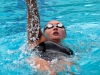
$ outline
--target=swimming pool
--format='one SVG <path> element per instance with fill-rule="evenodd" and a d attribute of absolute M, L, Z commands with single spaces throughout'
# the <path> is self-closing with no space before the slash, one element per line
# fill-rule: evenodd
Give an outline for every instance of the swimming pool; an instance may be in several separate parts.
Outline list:
<path fill-rule="evenodd" d="M 39 10 L 41 17 L 41 27 L 43 28 L 44 25 L 50 20 L 51 20 L 55 19 L 60 21 L 66 26 L 67 32 L 67 37 L 64 41 L 68 47 L 69 46 L 72 50 L 74 50 L 76 57 L 80 58 L 79 59 L 74 61 L 79 65 L 80 68 L 80 71 L 75 70 L 73 66 L 72 68 L 72 72 L 73 72 L 77 75 L 100 75 L 100 57 L 99 59 L 100 51 L 100 36 L 99 38 L 100 32 L 100 8 L 99 10 L 100 5 L 100 1 L 98 0 L 80 0 L 57 0 L 38 0 L 38 4 Z M 31 70 L 31 69 L 24 61 L 25 58 L 23 57 L 27 57 L 23 51 L 21 50 L 24 50 L 23 46 L 27 41 L 26 42 L 27 36 L 26 32 L 27 22 L 27 13 L 26 4 L 24 0 L 14 0 L 16 1 L 8 0 L 2 0 L 0 3 L 0 45 L 0 68 L 0 75 L 35 75 L 35 72 Z"/>

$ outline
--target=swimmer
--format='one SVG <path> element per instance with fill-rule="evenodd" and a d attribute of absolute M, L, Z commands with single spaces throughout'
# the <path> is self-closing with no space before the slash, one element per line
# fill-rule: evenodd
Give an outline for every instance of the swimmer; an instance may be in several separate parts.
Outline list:
<path fill-rule="evenodd" d="M 63 40 L 66 36 L 66 30 L 63 24 L 60 22 L 56 20 L 51 20 L 53 21 L 48 22 L 44 28 L 44 33 L 42 33 L 40 26 L 40 17 L 38 11 L 36 0 L 26 0 L 28 9 L 28 41 L 29 49 L 37 53 L 37 56 L 28 60 L 30 63 L 30 64 L 35 63 L 36 66 L 39 66 L 38 69 L 44 71 L 50 71 L 49 75 L 56 75 L 56 70 L 50 65 L 55 65 L 53 64 L 59 63 L 59 66 L 62 62 L 65 66 L 65 64 L 69 65 L 67 64 L 72 65 L 68 63 L 69 62 L 64 59 L 66 57 L 72 57 L 74 53 L 73 52 L 70 48 L 66 48 L 61 45 L 62 38 Z M 61 60 L 56 62 L 56 63 L 54 62 L 56 59 L 57 57 L 57 60 Z M 63 67 L 60 66 L 60 69 L 61 67 L 63 71 Z M 31 60 L 32 62 L 29 61 Z"/>

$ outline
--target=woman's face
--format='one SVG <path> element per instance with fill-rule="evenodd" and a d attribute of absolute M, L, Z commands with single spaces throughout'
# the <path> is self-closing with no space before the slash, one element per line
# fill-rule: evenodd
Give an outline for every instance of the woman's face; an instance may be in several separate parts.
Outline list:
<path fill-rule="evenodd" d="M 64 37 L 65 39 L 65 33 L 66 35 L 65 30 L 63 27 L 59 27 L 56 25 L 60 24 L 63 24 L 58 21 L 52 20 L 54 21 L 50 21 L 46 26 L 50 25 L 50 24 L 54 27 L 45 29 L 45 32 L 48 36 L 50 40 L 56 43 L 59 43 Z M 62 25 L 60 25 L 60 26 L 61 26 Z"/>

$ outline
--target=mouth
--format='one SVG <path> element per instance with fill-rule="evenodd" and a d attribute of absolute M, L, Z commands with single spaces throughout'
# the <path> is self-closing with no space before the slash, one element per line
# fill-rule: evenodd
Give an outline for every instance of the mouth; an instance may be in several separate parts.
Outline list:
<path fill-rule="evenodd" d="M 58 32 L 54 32 L 53 34 L 54 36 L 58 36 L 60 34 Z"/>

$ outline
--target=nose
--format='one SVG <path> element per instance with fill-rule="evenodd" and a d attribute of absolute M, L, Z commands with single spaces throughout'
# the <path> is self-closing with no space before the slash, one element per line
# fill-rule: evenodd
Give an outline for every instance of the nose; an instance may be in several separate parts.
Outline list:
<path fill-rule="evenodd" d="M 54 25 L 53 30 L 58 30 L 57 26 L 55 26 Z"/>

